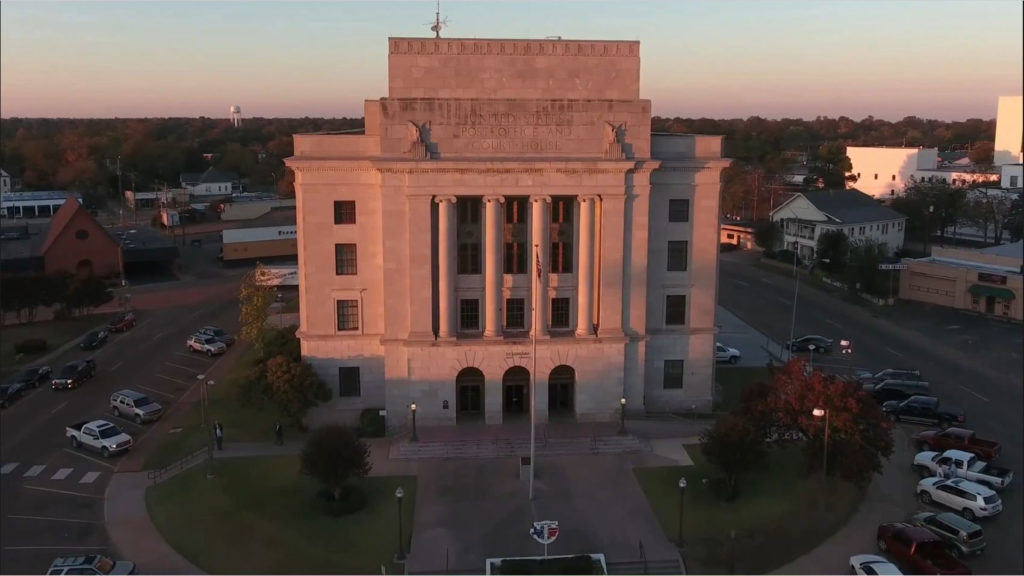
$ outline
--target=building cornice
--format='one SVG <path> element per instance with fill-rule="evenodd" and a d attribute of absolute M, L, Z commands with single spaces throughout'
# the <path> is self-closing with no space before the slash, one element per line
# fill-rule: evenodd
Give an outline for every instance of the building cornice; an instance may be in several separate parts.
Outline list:
<path fill-rule="evenodd" d="M 639 57 L 640 41 L 605 41 L 528 39 L 472 39 L 391 37 L 389 41 L 389 55 L 506 56 L 547 56 L 562 57 L 571 56 L 594 57 Z"/>

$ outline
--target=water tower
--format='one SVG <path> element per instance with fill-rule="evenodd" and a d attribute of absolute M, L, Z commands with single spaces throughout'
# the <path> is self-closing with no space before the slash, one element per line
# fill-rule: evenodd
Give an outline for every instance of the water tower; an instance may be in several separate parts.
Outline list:
<path fill-rule="evenodd" d="M 231 105 L 229 110 L 232 123 L 235 128 L 240 127 L 242 118 L 240 106 L 236 105 Z"/>

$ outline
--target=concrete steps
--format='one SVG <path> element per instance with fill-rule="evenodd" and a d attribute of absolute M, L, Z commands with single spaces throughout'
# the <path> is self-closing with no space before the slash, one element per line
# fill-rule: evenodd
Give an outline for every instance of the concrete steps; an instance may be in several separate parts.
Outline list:
<path fill-rule="evenodd" d="M 608 574 L 615 575 L 615 574 L 632 575 L 646 574 L 659 575 L 680 575 L 684 574 L 678 560 L 662 560 L 660 561 L 633 561 L 611 562 L 607 563 Z"/>
<path fill-rule="evenodd" d="M 414 459 L 450 459 L 489 458 L 511 456 L 528 456 L 530 447 L 529 438 L 510 438 L 504 439 L 405 442 L 392 444 L 389 456 L 393 459 L 405 460 Z M 620 436 L 565 438 L 555 438 L 537 441 L 535 449 L 537 455 L 603 454 L 644 451 L 649 449 L 646 443 L 634 436 L 624 435 Z"/>

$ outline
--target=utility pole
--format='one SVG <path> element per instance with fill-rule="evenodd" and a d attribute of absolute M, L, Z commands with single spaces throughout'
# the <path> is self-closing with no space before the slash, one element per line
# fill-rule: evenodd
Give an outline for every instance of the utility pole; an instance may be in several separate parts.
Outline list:
<path fill-rule="evenodd" d="M 124 201 L 122 181 L 121 156 L 117 155 L 117 165 L 118 187 L 117 193 L 120 200 L 120 207 L 119 216 L 120 224 L 124 225 Z"/>

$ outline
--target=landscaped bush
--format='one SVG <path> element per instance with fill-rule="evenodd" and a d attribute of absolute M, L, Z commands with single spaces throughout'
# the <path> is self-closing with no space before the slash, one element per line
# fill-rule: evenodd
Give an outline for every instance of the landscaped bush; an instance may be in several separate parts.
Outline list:
<path fill-rule="evenodd" d="M 363 438 L 377 438 L 386 436 L 386 430 L 385 417 L 380 415 L 380 408 L 367 408 L 361 411 L 359 420 L 358 435 Z"/>
<path fill-rule="evenodd" d="M 337 500 L 332 491 L 327 489 L 322 489 L 317 492 L 317 498 L 324 501 L 324 510 L 327 515 L 337 517 L 348 515 L 360 510 L 365 507 L 367 500 L 365 493 L 359 486 L 353 485 L 346 485 L 341 490 Z"/>
<path fill-rule="evenodd" d="M 512 559 L 502 560 L 498 568 L 498 574 L 505 575 L 529 575 L 554 574 L 563 575 L 578 574 L 587 575 L 604 573 L 600 567 L 600 563 L 588 555 L 579 555 L 570 557 L 530 559 Z"/>
<path fill-rule="evenodd" d="M 48 346 L 47 341 L 41 338 L 29 338 L 15 343 L 14 348 L 16 354 L 35 355 L 46 351 Z"/>

